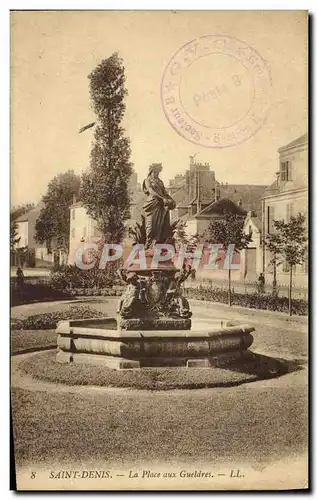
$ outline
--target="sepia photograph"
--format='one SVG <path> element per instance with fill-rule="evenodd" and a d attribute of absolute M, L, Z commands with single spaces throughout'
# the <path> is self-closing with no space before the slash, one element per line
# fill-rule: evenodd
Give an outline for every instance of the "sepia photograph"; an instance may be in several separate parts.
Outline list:
<path fill-rule="evenodd" d="M 309 211 L 308 36 L 309 15 L 307 10 L 11 10 L 10 15 L 10 341 L 11 491 L 284 491 L 309 489 L 308 418 Z"/>

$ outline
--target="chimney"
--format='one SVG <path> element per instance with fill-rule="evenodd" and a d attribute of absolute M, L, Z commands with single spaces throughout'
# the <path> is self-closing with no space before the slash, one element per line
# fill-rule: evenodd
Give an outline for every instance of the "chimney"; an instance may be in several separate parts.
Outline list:
<path fill-rule="evenodd" d="M 72 204 L 75 204 L 76 202 L 76 196 L 74 193 L 73 196 Z"/>
<path fill-rule="evenodd" d="M 276 177 L 276 185 L 279 186 L 280 176 L 280 171 L 279 171 L 275 173 Z"/>
<path fill-rule="evenodd" d="M 215 200 L 213 201 L 218 201 L 220 198 L 220 187 L 218 183 L 216 181 L 215 186 L 214 192 L 215 194 Z"/>
<path fill-rule="evenodd" d="M 197 212 L 198 214 L 201 210 L 200 193 L 200 171 L 197 170 L 196 173 L 196 177 L 197 181 L 196 185 L 196 189 L 197 207 Z"/>

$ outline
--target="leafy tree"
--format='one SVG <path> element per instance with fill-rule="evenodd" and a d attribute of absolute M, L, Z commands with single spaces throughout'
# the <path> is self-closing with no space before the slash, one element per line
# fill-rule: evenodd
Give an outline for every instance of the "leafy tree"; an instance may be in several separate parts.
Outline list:
<path fill-rule="evenodd" d="M 200 240 L 199 234 L 189 235 L 186 229 L 187 223 L 182 221 L 183 220 L 179 220 L 175 222 L 175 227 L 173 236 L 175 247 L 177 252 L 181 252 L 181 256 L 184 252 L 189 259 L 191 256 L 195 251 Z M 191 272 L 195 272 L 194 270 Z"/>
<path fill-rule="evenodd" d="M 234 245 L 234 252 L 238 253 L 243 249 L 247 248 L 252 239 L 251 234 L 246 234 L 243 230 L 244 218 L 240 215 L 232 213 L 228 211 L 223 211 L 222 219 L 216 220 L 211 222 L 206 233 L 206 239 L 208 243 L 223 245 L 222 248 L 226 253 L 230 245 Z M 231 307 L 231 262 L 228 271 L 228 303 Z"/>
<path fill-rule="evenodd" d="M 265 234 L 264 242 L 265 246 L 270 253 L 271 254 L 271 258 L 269 262 L 273 267 L 273 273 L 272 294 L 277 296 L 277 267 L 281 261 L 279 259 L 281 243 L 281 239 L 280 235 L 275 232 L 271 233 Z"/>
<path fill-rule="evenodd" d="M 180 220 L 178 220 L 176 224 L 175 230 L 174 233 L 174 240 L 177 247 L 183 246 L 187 251 L 191 250 L 189 248 L 190 242 L 192 239 L 192 237 L 188 235 L 187 231 L 186 230 L 186 222 L 184 222 Z"/>
<path fill-rule="evenodd" d="M 122 59 L 116 53 L 103 61 L 89 74 L 90 86 L 90 95 L 97 120 L 94 135 L 94 140 L 90 156 L 90 163 L 88 171 L 83 173 L 80 197 L 90 216 L 97 221 L 98 227 L 102 234 L 104 242 L 115 243 L 120 243 L 124 234 L 124 221 L 130 217 L 130 201 L 128 183 L 133 170 L 130 161 L 130 149 L 129 140 L 124 135 L 124 130 L 121 125 L 125 109 L 124 99 L 127 94 L 125 87 L 125 72 Z"/>
<path fill-rule="evenodd" d="M 10 221 L 10 249 L 13 250 L 14 250 L 16 244 L 20 242 L 21 237 L 18 237 L 18 225 L 16 221 Z"/>
<path fill-rule="evenodd" d="M 285 261 L 289 266 L 289 315 L 292 315 L 292 288 L 293 270 L 296 265 L 304 263 L 307 253 L 307 242 L 306 229 L 304 225 L 305 221 L 305 216 L 299 213 L 297 215 L 291 216 L 289 222 L 285 222 L 284 220 L 277 220 L 273 221 L 274 227 L 274 231 L 272 235 L 268 235 L 268 239 L 274 249 L 278 263 L 280 264 Z"/>
<path fill-rule="evenodd" d="M 46 243 L 48 248 L 60 249 L 66 251 L 68 250 L 69 242 L 70 212 L 69 208 L 73 201 L 73 197 L 78 195 L 80 187 L 80 177 L 70 170 L 65 173 L 60 174 L 56 176 L 49 182 L 46 194 L 43 197 L 44 206 L 40 213 L 35 226 L 36 233 L 35 238 L 41 244 Z"/>

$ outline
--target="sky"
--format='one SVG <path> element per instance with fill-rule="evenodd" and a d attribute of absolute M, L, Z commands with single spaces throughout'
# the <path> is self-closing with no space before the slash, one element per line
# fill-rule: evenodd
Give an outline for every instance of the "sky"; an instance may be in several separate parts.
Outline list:
<path fill-rule="evenodd" d="M 195 154 L 197 161 L 209 163 L 219 181 L 237 184 L 271 184 L 279 167 L 277 149 L 307 132 L 307 19 L 305 11 L 177 11 L 133 11 L 60 11 L 32 12 L 11 12 L 11 203 L 15 205 L 27 202 L 38 202 L 45 193 L 49 181 L 56 175 L 70 169 L 79 174 L 88 167 L 93 135 L 93 128 L 78 135 L 78 129 L 95 120 L 90 101 L 88 76 L 100 61 L 118 51 L 124 61 L 128 94 L 123 125 L 131 141 L 132 159 L 140 182 L 146 176 L 149 164 L 156 162 L 163 163 L 162 179 L 166 182 L 177 174 L 184 174 L 189 165 L 189 156 Z M 213 34 L 221 34 L 234 37 L 253 47 L 267 62 L 272 80 L 270 111 L 266 122 L 256 134 L 241 144 L 222 149 L 207 148 L 187 141 L 176 132 L 167 120 L 162 107 L 160 92 L 161 81 L 167 64 L 180 47 L 194 39 Z M 208 72 L 207 80 L 214 77 Z"/>

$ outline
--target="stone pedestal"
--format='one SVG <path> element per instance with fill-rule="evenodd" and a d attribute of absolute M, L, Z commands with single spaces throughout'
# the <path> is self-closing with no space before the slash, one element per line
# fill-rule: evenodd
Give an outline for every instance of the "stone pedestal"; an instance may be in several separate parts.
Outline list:
<path fill-rule="evenodd" d="M 169 330 L 134 329 L 128 330 L 118 328 L 118 323 L 115 318 L 103 318 L 94 320 L 74 320 L 60 322 L 57 329 L 59 350 L 56 359 L 60 363 L 86 363 L 105 366 L 109 368 L 118 369 L 173 366 L 180 367 L 203 367 L 224 366 L 233 361 L 243 358 L 253 341 L 251 333 L 255 329 L 248 325 L 228 326 L 222 322 L 226 326 L 221 326 L 221 322 L 215 322 L 211 328 L 192 330 L 187 329 Z"/>

